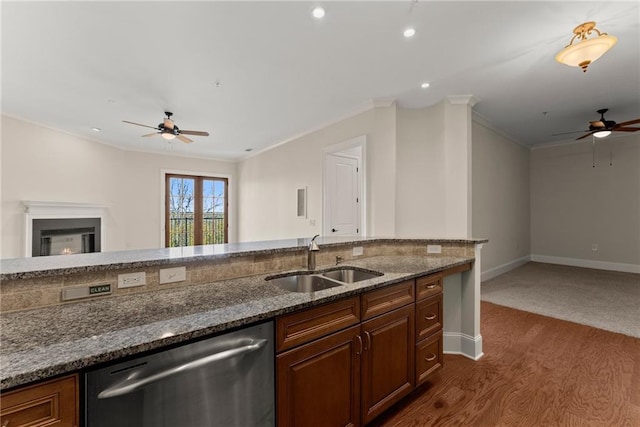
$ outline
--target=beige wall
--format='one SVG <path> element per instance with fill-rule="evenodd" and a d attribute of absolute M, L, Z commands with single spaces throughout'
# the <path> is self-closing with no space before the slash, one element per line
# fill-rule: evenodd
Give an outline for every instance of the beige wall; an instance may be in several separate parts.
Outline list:
<path fill-rule="evenodd" d="M 161 169 L 223 174 L 231 177 L 232 190 L 235 194 L 235 163 L 145 153 L 129 152 L 55 130 L 7 117 L 2 115 L 1 142 L 1 230 L 1 249 L 0 258 L 24 257 L 24 218 L 22 201 L 70 202 L 108 205 L 107 224 L 107 250 L 151 248 L 162 246 L 160 225 L 161 219 Z M 236 234 L 236 220 L 231 212 L 231 234 Z"/>
<path fill-rule="evenodd" d="M 621 136 L 614 134 L 614 138 L 596 141 L 595 149 L 595 169 L 592 160 L 592 146 L 589 140 L 574 144 L 535 149 L 531 154 L 532 256 L 554 257 L 564 262 L 580 264 L 574 260 L 582 260 L 582 265 L 640 272 L 640 135 Z M 609 166 L 609 146 L 612 150 L 613 165 Z M 598 251 L 591 250 L 593 243 L 598 245 Z"/>
<path fill-rule="evenodd" d="M 530 179 L 529 166 L 530 150 L 517 144 L 475 120 L 472 125 L 473 144 L 472 153 L 473 168 L 472 217 L 473 235 L 488 238 L 489 242 L 484 245 L 482 252 L 482 272 L 493 271 L 499 273 L 527 260 L 530 253 Z"/>
<path fill-rule="evenodd" d="M 366 181 L 368 210 L 367 215 L 368 235 L 381 236 L 393 236 L 395 217 L 394 201 L 395 185 L 395 106 L 371 109 L 244 160 L 238 164 L 239 192 L 239 241 L 308 237 L 322 233 L 323 163 L 325 148 L 364 135 L 366 136 Z M 307 219 L 296 218 L 296 188 L 307 187 Z"/>

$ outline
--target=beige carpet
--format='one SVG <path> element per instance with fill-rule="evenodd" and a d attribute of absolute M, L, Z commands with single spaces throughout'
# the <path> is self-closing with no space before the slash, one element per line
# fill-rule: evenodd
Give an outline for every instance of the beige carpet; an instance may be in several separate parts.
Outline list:
<path fill-rule="evenodd" d="M 520 267 L 482 283 L 481 288 L 481 300 L 492 303 L 591 326 L 640 338 L 640 274 L 626 273 L 540 263 L 530 262 Z"/>

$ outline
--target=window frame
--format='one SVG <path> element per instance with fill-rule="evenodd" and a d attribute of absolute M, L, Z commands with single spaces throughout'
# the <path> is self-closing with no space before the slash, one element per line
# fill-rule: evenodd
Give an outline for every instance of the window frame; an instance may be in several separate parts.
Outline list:
<path fill-rule="evenodd" d="M 230 178 L 220 174 L 201 174 L 185 172 L 169 171 L 163 171 L 163 177 L 164 195 L 163 202 L 164 206 L 163 217 L 164 228 L 163 239 L 165 248 L 170 248 L 170 205 L 171 189 L 169 184 L 171 178 L 185 178 L 194 180 L 194 199 L 194 220 L 193 227 L 194 237 L 193 246 L 203 245 L 203 237 L 202 230 L 203 222 L 202 217 L 204 216 L 202 191 L 203 187 L 203 181 L 219 181 L 224 182 L 224 221 L 223 225 L 224 233 L 224 243 L 229 243 L 229 201 L 230 197 L 229 190 L 229 184 Z"/>

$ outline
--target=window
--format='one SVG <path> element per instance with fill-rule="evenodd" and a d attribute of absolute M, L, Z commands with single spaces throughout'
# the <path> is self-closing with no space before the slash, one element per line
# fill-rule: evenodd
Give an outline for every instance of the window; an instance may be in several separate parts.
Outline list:
<path fill-rule="evenodd" d="M 228 179 L 221 178 L 171 174 L 166 174 L 165 179 L 165 187 L 166 191 L 165 200 L 166 207 L 165 220 L 165 247 L 172 247 L 228 243 Z"/>

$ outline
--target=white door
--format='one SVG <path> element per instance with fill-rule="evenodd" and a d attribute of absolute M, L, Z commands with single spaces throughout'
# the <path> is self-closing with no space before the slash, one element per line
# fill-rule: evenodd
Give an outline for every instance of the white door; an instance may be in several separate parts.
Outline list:
<path fill-rule="evenodd" d="M 359 181 L 358 177 L 359 169 L 358 159 L 328 153 L 326 160 L 325 182 L 326 188 L 324 231 L 324 236 L 353 236 L 360 235 Z"/>

